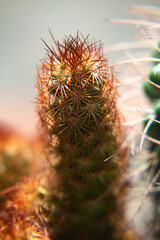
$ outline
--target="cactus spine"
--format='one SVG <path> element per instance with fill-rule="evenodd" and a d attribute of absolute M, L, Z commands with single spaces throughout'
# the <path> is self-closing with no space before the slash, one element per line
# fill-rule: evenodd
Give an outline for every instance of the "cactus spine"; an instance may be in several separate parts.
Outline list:
<path fill-rule="evenodd" d="M 94 239 L 122 239 L 122 235 L 116 226 L 121 225 L 122 218 L 121 214 L 123 208 L 118 206 L 120 195 L 116 187 L 120 180 L 120 170 L 125 166 L 126 151 L 121 149 L 123 138 L 123 132 L 120 125 L 121 121 L 121 117 L 117 109 L 116 103 L 117 95 L 115 80 L 113 73 L 108 64 L 103 54 L 102 43 L 92 42 L 85 38 L 78 33 L 74 39 L 71 35 L 65 39 L 63 43 L 56 42 L 57 51 L 49 48 L 47 44 L 47 59 L 42 60 L 38 75 L 38 85 L 37 83 L 38 94 L 37 101 L 40 118 L 45 131 L 46 138 L 52 149 L 60 159 L 54 166 L 57 172 L 58 186 L 59 193 L 52 200 L 55 206 L 53 213 L 53 239 L 81 239 L 85 240 Z M 113 156 L 110 160 L 105 162 L 110 156 Z M 114 219 L 117 215 L 120 220 Z"/>

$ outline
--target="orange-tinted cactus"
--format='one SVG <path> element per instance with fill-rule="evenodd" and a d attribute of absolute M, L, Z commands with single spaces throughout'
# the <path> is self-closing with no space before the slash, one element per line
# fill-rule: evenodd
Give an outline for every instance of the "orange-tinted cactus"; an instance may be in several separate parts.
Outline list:
<path fill-rule="evenodd" d="M 117 190 L 117 186 L 121 180 L 120 175 L 121 169 L 125 167 L 126 152 L 123 148 L 124 135 L 121 126 L 121 117 L 116 105 L 117 98 L 116 83 L 113 71 L 109 66 L 107 61 L 103 53 L 103 48 L 100 42 L 92 42 L 78 33 L 74 39 L 71 35 L 65 39 L 63 43 L 56 42 L 57 52 L 47 46 L 47 58 L 43 60 L 39 69 L 37 86 L 38 92 L 37 100 L 38 110 L 40 117 L 48 143 L 59 159 L 54 166 L 57 172 L 57 176 L 59 184 L 58 189 L 59 193 L 53 197 L 55 208 L 53 212 L 53 238 L 58 239 L 81 239 L 85 240 L 94 239 L 113 239 L 123 239 L 122 233 L 120 229 L 123 217 L 122 218 L 123 207 L 119 205 L 121 197 Z"/>
<path fill-rule="evenodd" d="M 46 181 L 45 177 L 40 176 L 35 178 L 28 177 L 24 178 L 20 183 L 8 189 L 4 190 L 1 194 L 6 194 L 8 195 L 6 203 L 1 205 L 0 220 L 0 239 L 3 240 L 5 239 L 10 240 L 39 240 L 37 239 L 49 240 L 49 236 L 47 230 L 43 221 L 44 216 L 43 211 L 47 206 L 47 201 L 43 201 L 46 199 L 45 195 L 47 194 L 47 190 L 45 188 Z"/>

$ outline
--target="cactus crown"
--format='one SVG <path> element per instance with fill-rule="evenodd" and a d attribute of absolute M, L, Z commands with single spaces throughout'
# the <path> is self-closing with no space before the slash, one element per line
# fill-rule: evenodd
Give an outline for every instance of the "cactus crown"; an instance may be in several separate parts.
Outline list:
<path fill-rule="evenodd" d="M 42 61 L 41 69 L 39 73 L 39 78 L 38 87 L 39 95 L 38 100 L 41 104 L 40 109 L 40 115 L 42 122 L 46 127 L 50 137 L 52 138 L 56 135 L 58 136 L 59 140 L 65 144 L 80 145 L 83 150 L 85 145 L 94 145 L 99 142 L 97 134 L 97 131 L 106 132 L 106 127 L 110 129 L 110 133 L 115 130 L 115 124 L 119 119 L 115 105 L 116 93 L 112 73 L 109 73 L 110 70 L 104 57 L 102 49 L 102 44 L 98 42 L 89 43 L 88 38 L 80 37 L 78 32 L 76 38 L 71 37 L 64 39 L 64 44 L 56 43 L 56 46 L 58 51 L 52 50 L 48 47 L 47 54 L 49 59 Z M 107 119 L 107 127 L 106 124 L 106 117 Z"/>

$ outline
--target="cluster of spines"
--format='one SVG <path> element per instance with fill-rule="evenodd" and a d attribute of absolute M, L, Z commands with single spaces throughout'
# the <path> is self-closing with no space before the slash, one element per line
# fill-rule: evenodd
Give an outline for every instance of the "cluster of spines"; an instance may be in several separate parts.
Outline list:
<path fill-rule="evenodd" d="M 44 217 L 43 210 L 47 206 L 47 202 L 43 201 L 47 192 L 47 191 L 44 187 L 44 177 L 41 176 L 36 178 L 26 177 L 18 184 L 1 192 L 1 194 L 7 195 L 7 200 L 1 207 L 2 209 L 0 213 L 0 240 L 8 239 L 9 240 L 39 240 L 41 239 L 46 240 L 50 240 L 49 236 L 48 231 L 44 223 Z"/>
<path fill-rule="evenodd" d="M 123 142 L 123 138 L 120 123 L 120 115 L 117 109 L 116 103 L 117 95 L 114 76 L 103 54 L 101 43 L 91 42 L 78 33 L 75 38 L 71 37 L 65 39 L 63 45 L 56 41 L 57 52 L 47 46 L 47 51 L 48 59 L 43 60 L 38 75 L 38 110 L 47 138 L 49 144 L 53 147 L 60 159 L 56 167 L 58 175 L 59 185 L 59 196 L 52 198 L 56 206 L 53 221 L 56 239 L 105 239 L 109 234 L 111 239 L 121 239 L 122 235 L 115 230 L 118 224 L 114 222 L 114 216 L 123 210 L 117 207 L 118 198 L 113 190 L 119 180 L 120 166 L 124 168 L 126 153 L 120 148 Z M 114 156 L 110 162 L 104 163 L 104 161 L 113 155 Z M 81 232 L 81 237 L 78 233 Z"/>

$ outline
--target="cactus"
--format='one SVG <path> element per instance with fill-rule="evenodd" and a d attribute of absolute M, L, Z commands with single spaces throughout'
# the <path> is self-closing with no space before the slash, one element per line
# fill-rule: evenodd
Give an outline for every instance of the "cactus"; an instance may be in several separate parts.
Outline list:
<path fill-rule="evenodd" d="M 152 108 L 147 113 L 148 119 L 145 120 L 144 125 L 146 127 L 150 119 L 151 123 L 150 126 L 147 132 L 148 136 L 149 136 L 157 140 L 158 142 L 160 139 L 160 96 L 160 63 L 158 63 L 154 65 L 156 66 L 151 67 L 151 69 L 149 75 L 149 80 L 156 85 L 152 85 L 150 82 L 145 82 L 145 84 L 143 85 L 145 93 L 149 98 L 152 104 Z M 149 148 L 151 152 L 155 151 L 157 152 L 157 156 L 159 159 L 159 144 L 154 143 L 150 143 L 150 144 Z M 158 52 L 157 55 L 155 56 L 158 56 Z M 155 50 L 154 53 L 155 55 Z"/>
<path fill-rule="evenodd" d="M 139 236 L 143 239 L 159 239 L 159 232 L 160 234 L 159 223 L 160 218 L 159 211 L 159 202 L 160 166 L 159 162 L 160 158 L 160 74 L 160 42 L 156 40 L 159 39 L 159 8 L 155 6 L 142 6 L 139 5 L 135 6 L 131 6 L 130 9 L 132 13 L 136 13 L 141 19 L 115 19 L 110 21 L 113 22 L 135 25 L 138 29 L 139 34 L 134 36 L 136 36 L 135 41 L 119 43 L 115 46 L 111 46 L 111 52 L 123 50 L 122 60 L 114 65 L 120 66 L 119 71 L 123 82 L 127 85 L 127 91 L 125 87 L 122 90 L 125 96 L 121 101 L 124 108 L 130 111 L 133 111 L 133 114 L 129 114 L 128 120 L 125 124 L 131 126 L 131 137 L 133 158 L 130 158 L 130 166 L 127 173 L 132 183 L 128 192 L 128 202 L 126 205 L 128 220 Z M 141 140 L 137 134 L 137 133 L 141 135 Z M 124 61 L 124 55 L 126 56 Z M 137 147 L 137 142 L 139 146 Z"/>
<path fill-rule="evenodd" d="M 44 42 L 47 48 L 47 57 L 43 59 L 38 71 L 37 89 L 38 93 L 37 100 L 37 109 L 40 117 L 46 140 L 48 154 L 47 159 L 49 159 L 47 167 L 43 167 L 42 174 L 38 176 L 23 178 L 20 183 L 0 192 L 3 197 L 7 195 L 7 201 L 1 205 L 0 220 L 0 239 L 17 240 L 43 239 L 68 240 L 90 239 L 129 240 L 139 238 L 131 231 L 123 231 L 122 227 L 126 224 L 123 208 L 123 200 L 126 193 L 126 180 L 127 152 L 124 142 L 124 131 L 122 127 L 123 119 L 117 108 L 117 82 L 114 74 L 113 65 L 109 67 L 108 62 L 103 53 L 103 47 L 101 42 L 90 41 L 88 36 L 85 38 L 78 33 L 75 38 L 71 36 L 65 38 L 63 43 L 54 40 L 57 50 L 51 48 Z M 140 145 L 142 149 L 145 137 L 153 142 L 147 142 L 147 148 L 138 157 L 139 162 L 144 158 L 145 166 L 136 167 L 136 172 L 141 173 L 136 175 L 131 165 L 129 169 L 131 173 L 127 180 L 141 175 L 142 186 L 149 174 L 150 180 L 140 201 L 140 204 L 130 220 L 140 223 L 134 218 L 140 209 L 149 193 L 156 207 L 155 211 L 157 219 L 153 223 L 155 230 L 154 237 L 159 240 L 159 211 L 158 207 L 159 193 L 155 187 L 160 184 L 160 170 L 159 165 L 160 155 L 159 138 L 160 126 L 160 91 L 159 87 L 160 81 L 160 63 L 158 65 L 160 42 L 153 52 L 153 58 L 136 58 L 119 62 L 114 66 L 131 63 L 141 77 L 145 76 L 135 64 L 141 61 L 151 61 L 155 64 L 151 68 L 147 81 L 143 81 L 143 89 L 151 102 L 152 109 L 143 115 L 144 128 Z M 141 26 L 157 27 L 154 22 L 134 20 L 128 20 L 129 23 Z M 127 82 L 135 80 L 133 70 L 125 68 L 125 73 L 121 77 L 127 76 Z M 153 234 L 149 226 L 147 231 L 142 233 L 145 239 L 153 239 Z M 140 46 L 138 42 L 118 46 L 126 48 Z M 5 166 L 6 153 L 3 148 L 1 164 Z M 13 178 L 7 182 L 5 176 L 3 176 L 6 186 L 10 186 L 12 179 L 16 179 L 16 174 L 13 174 Z M 131 59 L 133 54 L 129 50 L 125 52 Z M 127 91 L 127 101 L 133 96 Z M 137 82 L 131 90 L 136 91 L 136 86 Z M 131 141 L 135 142 L 135 137 L 131 137 Z M 132 120 L 132 125 L 139 121 Z M 151 36 L 152 39 L 160 36 Z M 144 219 L 147 224 L 149 219 Z M 10 164 L 6 172 L 10 170 Z M 140 221 L 144 221 L 143 215 Z M 135 153 L 134 147 L 131 152 Z M 143 8 L 138 9 L 143 12 Z M 126 88 L 122 93 L 126 93 Z M 142 94 L 141 89 L 138 93 Z M 147 64 L 147 73 L 149 68 Z"/>
<path fill-rule="evenodd" d="M 103 48 L 101 42 L 93 42 L 78 33 L 75 38 L 71 36 L 65 38 L 63 43 L 56 42 L 57 51 L 51 48 L 45 43 L 47 47 L 47 58 L 43 60 L 39 69 L 37 87 L 38 91 L 37 102 L 38 111 L 50 150 L 50 154 L 55 151 L 58 161 L 51 160 L 52 169 L 56 171 L 58 182 L 58 192 L 56 196 L 54 195 L 52 201 L 55 206 L 52 221 L 50 221 L 50 226 L 53 230 L 53 239 L 115 239 L 123 239 L 120 228 L 123 222 L 123 206 L 121 201 L 123 195 L 118 186 L 121 181 L 121 172 L 125 169 L 126 161 L 126 149 L 123 148 L 124 134 L 121 124 L 122 119 L 116 105 L 117 97 L 116 81 L 114 75 L 113 69 L 110 68 L 106 59 L 103 53 Z"/>
<path fill-rule="evenodd" d="M 154 85 L 150 84 L 152 83 L 146 81 L 145 80 L 144 85 L 143 87 L 145 92 L 150 99 L 154 101 L 154 99 L 159 99 L 160 97 L 160 88 L 156 87 L 159 85 L 160 85 L 160 64 L 157 64 L 151 68 L 149 76 L 149 80 L 152 81 L 153 84 L 156 84 Z"/>
<path fill-rule="evenodd" d="M 0 163 L 1 167 L 0 180 L 0 202 L 1 206 L 0 217 L 0 240 L 8 239 L 9 240 L 34 240 L 38 239 L 49 240 L 47 229 L 44 224 L 45 214 L 48 210 L 49 204 L 48 206 L 49 194 L 54 191 L 50 189 L 49 182 L 52 182 L 52 178 L 50 172 L 49 175 L 45 169 L 46 162 L 43 158 L 42 143 L 40 138 L 32 139 L 32 142 L 17 134 L 15 131 L 3 124 L 0 127 Z M 34 175 L 34 177 L 29 176 L 27 175 Z"/>
<path fill-rule="evenodd" d="M 154 63 L 155 65 L 151 68 L 149 76 L 149 80 L 151 80 L 153 84 L 157 84 L 153 86 L 150 82 L 146 82 L 148 83 L 144 85 L 144 90 L 146 94 L 149 98 L 150 99 L 152 108 L 146 114 L 148 118 L 144 121 L 144 126 L 146 129 L 148 125 L 149 127 L 147 133 L 148 136 L 156 140 L 153 142 L 148 142 L 148 150 L 153 154 L 153 158 L 156 160 L 153 168 L 151 164 L 152 178 L 156 180 L 153 183 L 153 188 L 157 189 L 156 188 L 156 186 L 160 184 L 160 63 Z M 159 210 L 160 196 L 159 191 L 154 190 L 151 196 L 155 206 L 154 213 L 155 214 L 153 228 L 154 235 L 155 239 L 159 239 L 159 218 L 160 220 Z M 152 53 L 154 57 L 159 58 L 159 52 L 160 51 L 156 50 Z"/>
<path fill-rule="evenodd" d="M 160 140 L 160 135 L 159 137 L 160 129 L 160 63 L 157 62 L 151 69 L 149 75 L 149 80 L 152 82 L 146 82 L 143 87 L 146 94 L 149 98 L 152 104 L 152 107 L 149 112 L 147 112 L 148 119 L 144 122 L 144 126 L 146 126 L 149 122 L 150 119 L 151 123 L 151 124 L 147 132 L 148 135 L 158 141 Z M 158 143 L 151 143 L 150 145 L 150 149 L 152 152 L 156 150 L 157 152 L 157 156 L 159 159 L 159 148 Z M 159 58 L 159 52 L 160 51 L 156 50 L 153 52 L 153 56 L 157 58 Z"/>
<path fill-rule="evenodd" d="M 126 63 L 132 63 L 132 67 L 136 70 L 133 75 L 134 69 L 128 68 L 127 76 L 131 76 L 137 78 L 137 87 L 139 90 L 137 97 L 142 97 L 140 103 L 140 108 L 139 112 L 142 114 L 139 120 L 142 121 L 142 126 L 138 126 L 133 128 L 142 136 L 140 142 L 140 148 L 134 148 L 134 162 L 131 163 L 130 169 L 131 175 L 134 171 L 134 165 L 137 173 L 136 177 L 132 177 L 132 186 L 130 194 L 132 200 L 129 204 L 129 208 L 136 206 L 128 220 L 133 224 L 133 225 L 140 236 L 144 239 L 159 239 L 159 222 L 160 218 L 159 211 L 160 193 L 159 195 L 160 174 L 160 99 L 160 46 L 159 41 L 156 46 L 156 41 L 159 37 L 159 15 L 156 15 L 156 7 L 148 6 L 134 6 L 130 9 L 135 13 L 140 14 L 140 18 L 144 13 L 148 14 L 149 21 L 143 20 L 123 20 L 118 22 L 133 24 L 140 27 L 142 35 L 139 37 L 140 41 L 135 41 L 131 43 L 128 43 L 128 48 L 126 53 L 129 58 L 134 58 L 123 62 Z M 148 58 L 148 52 L 153 53 Z M 125 50 L 127 47 L 127 43 L 125 43 Z M 157 13 L 159 13 L 159 9 L 157 7 Z M 137 108 L 138 100 L 136 103 L 136 110 Z M 139 149 L 141 151 L 138 155 Z M 138 136 L 135 137 L 139 140 Z M 139 62 L 143 62 L 140 65 Z M 138 81 L 139 78 L 142 81 Z M 135 201 L 135 195 L 137 198 Z M 132 121 L 133 125 L 134 121 Z"/>
<path fill-rule="evenodd" d="M 46 240 L 50 240 L 48 234 L 47 229 L 44 224 L 44 217 L 42 209 L 47 208 L 47 202 L 43 200 L 46 199 L 47 188 L 46 181 L 46 176 L 39 174 L 40 175 L 33 178 L 31 177 L 24 177 L 21 182 L 14 186 L 3 191 L 3 194 L 7 195 L 7 201 L 1 206 L 0 219 L 0 239 L 3 240 L 5 239 L 10 240 L 39 240 L 41 239 Z"/>
<path fill-rule="evenodd" d="M 14 184 L 18 181 L 18 177 L 25 174 L 26 176 L 31 170 L 31 166 L 30 161 L 32 157 L 33 159 L 33 153 L 28 151 L 27 147 L 28 147 L 27 143 L 11 129 L 5 125 L 4 124 L 0 124 L 0 191 Z M 1 202 L 1 198 L 0 196 L 0 200 Z"/>

